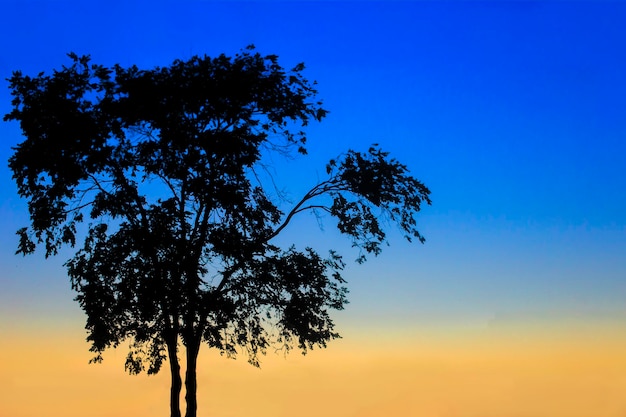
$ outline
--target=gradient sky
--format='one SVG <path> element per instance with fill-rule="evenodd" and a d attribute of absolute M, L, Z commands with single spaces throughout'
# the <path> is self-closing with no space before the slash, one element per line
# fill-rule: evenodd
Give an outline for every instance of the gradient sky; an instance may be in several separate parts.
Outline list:
<path fill-rule="evenodd" d="M 232 54 L 253 43 L 261 54 L 277 54 L 285 68 L 304 61 L 307 79 L 315 80 L 330 116 L 309 129 L 310 157 L 277 167 L 294 198 L 314 182 L 327 160 L 350 148 L 362 151 L 375 141 L 393 154 L 432 190 L 433 206 L 424 208 L 418 220 L 427 244 L 407 244 L 392 233 L 391 244 L 378 259 L 347 269 L 351 303 L 335 317 L 343 339 L 305 358 L 293 353 L 286 361 L 271 354 L 261 372 L 250 367 L 241 359 L 233 363 L 203 350 L 199 405 L 202 416 L 383 416 L 503 417 L 577 416 L 622 417 L 626 414 L 626 251 L 626 28 L 626 2 L 445 1 L 337 2 L 330 1 L 218 2 L 2 1 L 0 11 L 0 114 L 11 111 L 7 79 L 15 69 L 34 75 L 69 63 L 66 53 L 90 54 L 95 63 L 152 67 L 195 55 Z M 22 139 L 16 123 L 0 124 L 0 415 L 10 417 L 60 416 L 167 415 L 167 374 L 154 378 L 125 376 L 123 370 L 124 349 L 109 353 L 102 366 L 89 366 L 83 315 L 74 301 L 62 263 L 69 253 L 45 261 L 40 253 L 26 258 L 13 255 L 18 241 L 13 233 L 28 222 L 25 202 L 19 199 L 5 162 Z M 328 223 L 322 232 L 311 216 L 298 220 L 281 239 L 285 243 L 339 248 L 348 258 L 356 255 Z"/>

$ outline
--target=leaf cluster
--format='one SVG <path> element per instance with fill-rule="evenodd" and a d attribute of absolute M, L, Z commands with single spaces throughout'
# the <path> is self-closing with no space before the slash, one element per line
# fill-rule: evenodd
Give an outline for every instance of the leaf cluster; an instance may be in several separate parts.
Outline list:
<path fill-rule="evenodd" d="M 72 64 L 48 75 L 41 73 L 34 77 L 15 72 L 10 80 L 14 108 L 3 120 L 18 121 L 26 139 L 14 148 L 9 164 L 20 195 L 28 201 L 31 224 L 19 230 L 18 253 L 30 254 L 43 244 L 46 256 L 55 255 L 61 246 L 81 246 L 66 264 L 76 298 L 87 317 L 88 340 L 98 362 L 104 350 L 131 341 L 126 367 L 129 372 L 157 373 L 169 352 L 176 351 L 179 341 L 195 350 L 201 341 L 231 357 L 243 349 L 254 366 L 271 345 L 286 351 L 296 347 L 304 352 L 338 337 L 329 311 L 342 309 L 347 301 L 342 257 L 332 251 L 324 258 L 313 249 L 279 248 L 272 243 L 298 213 L 319 210 L 335 218 L 339 231 L 349 237 L 360 251 L 359 263 L 369 254 L 378 255 L 386 238 L 383 219 L 396 223 L 408 239 L 423 240 L 416 227 L 415 216 L 423 203 L 430 204 L 430 191 L 401 164 L 374 145 L 365 153 L 350 151 L 327 165 L 328 178 L 314 185 L 295 205 L 273 200 L 255 172 L 264 153 L 306 154 L 307 139 L 303 129 L 310 121 L 320 121 L 327 115 L 313 85 L 303 77 L 304 64 L 285 71 L 274 55 L 263 56 L 249 48 L 234 56 L 196 57 L 148 70 L 91 64 L 90 57 L 70 54 Z"/>

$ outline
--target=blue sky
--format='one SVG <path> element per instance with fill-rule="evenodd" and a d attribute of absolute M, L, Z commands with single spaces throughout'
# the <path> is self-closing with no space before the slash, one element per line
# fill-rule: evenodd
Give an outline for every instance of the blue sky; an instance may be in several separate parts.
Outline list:
<path fill-rule="evenodd" d="M 325 161 L 348 148 L 365 149 L 375 141 L 402 161 L 432 189 L 433 207 L 426 207 L 419 219 L 427 244 L 408 245 L 395 235 L 383 256 L 361 267 L 350 266 L 351 305 L 337 317 L 349 330 L 350 326 L 419 326 L 415 323 L 476 321 L 483 324 L 503 317 L 624 319 L 626 288 L 626 174 L 624 170 L 626 127 L 626 4 L 618 2 L 449 1 L 341 2 L 278 1 L 274 2 L 78 2 L 58 1 L 4 1 L 0 6 L 0 79 L 5 79 L 16 69 L 33 75 L 68 63 L 65 53 L 91 54 L 93 62 L 151 67 L 196 54 L 232 54 L 251 43 L 263 54 L 277 54 L 285 68 L 305 61 L 308 79 L 318 80 L 319 93 L 330 113 L 327 119 L 309 129 L 310 158 L 279 166 L 285 185 L 296 196 L 321 174 Z M 18 199 L 5 162 L 0 165 L 0 296 L 2 321 L 16 313 L 39 319 L 70 316 L 81 322 L 62 265 L 63 257 L 44 262 L 39 255 L 27 258 L 14 257 L 15 230 L 27 222 L 26 204 Z M 349 246 L 334 233 L 329 223 L 321 233 L 312 218 L 304 218 L 288 231 L 284 241 L 343 248 L 350 257 Z M 17 125 L 0 122 L 0 160 L 6 161 L 21 137 Z M 11 110 L 7 81 L 0 81 L 0 114 Z"/>

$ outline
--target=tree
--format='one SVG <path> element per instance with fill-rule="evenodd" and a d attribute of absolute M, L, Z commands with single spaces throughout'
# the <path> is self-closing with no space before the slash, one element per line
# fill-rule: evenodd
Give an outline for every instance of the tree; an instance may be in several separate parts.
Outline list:
<path fill-rule="evenodd" d="M 131 342 L 125 368 L 131 373 L 157 373 L 168 359 L 171 374 L 171 417 L 180 417 L 181 370 L 177 352 L 184 348 L 187 364 L 185 376 L 186 417 L 196 417 L 196 360 L 202 342 L 230 357 L 246 351 L 250 363 L 258 367 L 260 357 L 271 345 L 287 351 L 297 346 L 303 353 L 338 337 L 329 313 L 344 308 L 347 292 L 342 274 L 344 259 L 334 251 L 323 257 L 312 248 L 278 247 L 274 240 L 296 216 L 307 211 L 329 216 L 359 251 L 358 263 L 379 254 L 386 239 L 384 225 L 395 222 L 407 239 L 424 240 L 416 228 L 415 216 L 423 202 L 430 204 L 429 190 L 400 163 L 374 144 L 367 152 L 349 151 L 326 165 L 326 178 L 317 183 L 294 204 L 276 196 L 264 157 L 274 152 L 286 156 L 306 153 L 306 134 L 301 130 L 310 120 L 321 121 L 327 112 L 316 98 L 317 90 L 302 76 L 303 63 L 286 72 L 274 55 L 262 56 L 250 47 L 234 56 L 202 57 L 174 61 L 170 66 L 145 70 L 92 64 L 89 57 L 69 54 L 72 64 L 48 75 L 28 76 L 16 71 L 10 79 L 13 109 L 3 120 L 19 121 L 25 140 L 14 148 L 9 164 L 20 195 L 27 200 L 31 224 L 19 230 L 18 254 L 29 254 L 42 244 L 46 257 L 57 254 L 60 247 L 81 245 L 66 263 L 76 299 L 87 315 L 86 328 L 95 363 L 101 361 L 104 349 Z"/>

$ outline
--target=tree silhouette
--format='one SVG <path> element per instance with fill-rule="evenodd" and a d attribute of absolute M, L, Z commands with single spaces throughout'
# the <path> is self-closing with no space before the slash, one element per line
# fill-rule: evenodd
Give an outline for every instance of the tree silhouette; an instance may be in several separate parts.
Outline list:
<path fill-rule="evenodd" d="M 326 114 L 314 88 L 302 75 L 303 63 L 286 72 L 273 55 L 262 56 L 250 47 L 233 56 L 197 57 L 148 70 L 91 64 L 89 57 L 69 54 L 72 64 L 48 75 L 27 76 L 16 71 L 10 79 L 13 109 L 3 120 L 19 122 L 26 140 L 16 146 L 9 162 L 20 196 L 27 199 L 31 225 L 19 230 L 18 253 L 29 254 L 43 244 L 46 257 L 57 254 L 60 247 L 82 245 L 66 263 L 77 300 L 87 316 L 86 327 L 94 362 L 102 361 L 102 351 L 126 341 L 131 342 L 125 368 L 131 373 L 157 373 L 168 359 L 171 375 L 171 417 L 180 417 L 181 369 L 177 352 L 184 347 L 186 358 L 186 417 L 196 417 L 196 360 L 202 342 L 230 357 L 244 350 L 255 367 L 269 346 L 306 351 L 338 337 L 328 311 L 343 309 L 347 293 L 341 273 L 345 262 L 333 250 L 324 258 L 313 249 L 279 248 L 273 241 L 298 214 L 313 211 L 333 217 L 340 232 L 348 236 L 359 251 L 359 263 L 369 254 L 378 255 L 386 239 L 380 218 L 397 224 L 407 239 L 424 240 L 416 228 L 415 216 L 423 202 L 430 204 L 428 188 L 408 174 L 407 168 L 374 145 L 366 152 L 349 151 L 326 165 L 326 179 L 319 181 L 295 204 L 272 195 L 271 177 L 262 157 L 274 153 L 283 155 L 306 154 L 306 134 L 301 130 L 310 120 L 321 121 Z"/>

